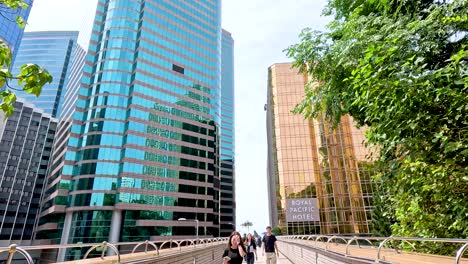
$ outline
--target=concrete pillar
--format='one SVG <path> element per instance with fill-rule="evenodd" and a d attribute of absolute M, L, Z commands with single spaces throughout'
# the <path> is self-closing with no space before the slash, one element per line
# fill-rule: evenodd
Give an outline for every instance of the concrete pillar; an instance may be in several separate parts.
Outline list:
<path fill-rule="evenodd" d="M 108 242 L 111 243 L 118 243 L 120 238 L 120 233 L 122 222 L 122 212 L 123 211 L 114 209 L 114 210 L 112 214 L 111 224 Z M 115 253 L 112 249 L 108 248 L 107 251 L 107 255 L 110 256 L 115 255 Z"/>
<path fill-rule="evenodd" d="M 121 227 L 122 223 L 122 211 L 120 210 L 114 210 L 112 214 L 111 226 L 110 231 L 108 243 L 115 243 L 119 242 L 120 236 Z"/>
<path fill-rule="evenodd" d="M 64 224 L 62 232 L 61 240 L 60 244 L 62 245 L 69 244 L 68 242 L 70 233 L 72 220 L 73 214 L 73 212 L 67 212 L 65 218 Z M 65 257 L 66 249 L 62 248 L 63 249 L 59 249 L 57 258 L 57 262 L 61 262 L 65 261 Z"/>

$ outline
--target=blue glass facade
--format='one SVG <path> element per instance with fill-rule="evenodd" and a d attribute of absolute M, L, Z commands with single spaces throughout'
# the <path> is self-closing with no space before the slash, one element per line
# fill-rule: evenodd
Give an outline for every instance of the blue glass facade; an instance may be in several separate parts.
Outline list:
<path fill-rule="evenodd" d="M 26 32 L 19 47 L 16 59 L 13 68 L 13 72 L 18 71 L 21 65 L 33 62 L 47 69 L 53 77 L 53 83 L 44 85 L 40 97 L 22 92 L 18 92 L 17 96 L 27 100 L 54 117 L 60 117 L 65 91 L 69 77 L 70 68 L 73 60 L 77 43 L 78 31 L 45 31 L 43 32 Z"/>
<path fill-rule="evenodd" d="M 21 16 L 26 23 L 34 0 L 25 0 L 24 2 L 28 4 L 28 7 L 24 9 L 11 10 L 0 4 L 0 8 L 6 11 L 2 11 L 2 15 L 0 18 L 0 39 L 6 42 L 12 52 L 12 63 L 14 62 L 17 52 L 19 46 L 23 35 L 24 29 L 19 27 L 16 21 L 17 16 Z"/>
<path fill-rule="evenodd" d="M 221 105 L 220 162 L 221 193 L 220 210 L 220 236 L 229 236 L 235 227 L 235 174 L 235 137 L 234 104 L 235 100 L 234 91 L 234 42 L 231 35 L 228 31 L 222 30 L 222 50 Z"/>
<path fill-rule="evenodd" d="M 63 179 L 61 173 L 63 166 L 63 162 L 68 148 L 67 144 L 70 136 L 70 132 L 73 120 L 73 115 L 83 74 L 86 52 L 80 45 L 77 45 L 68 76 L 63 103 L 61 103 L 62 109 L 53 147 L 53 155 L 52 155 L 43 197 L 41 204 L 40 212 L 42 216 L 37 224 L 36 233 L 36 238 L 41 239 L 49 239 L 52 244 L 59 244 L 61 232 L 63 229 L 65 215 L 64 212 L 68 199 L 68 194 L 69 180 Z"/>
<path fill-rule="evenodd" d="M 52 211 L 65 214 L 61 243 L 135 241 L 151 240 L 158 236 L 195 236 L 194 222 L 184 222 L 177 219 L 199 220 L 199 236 L 218 236 L 220 232 L 220 189 L 221 121 L 221 85 L 222 59 L 221 0 L 99 0 L 80 90 L 78 94 L 70 135 L 59 182 L 55 191 L 68 194 L 68 199 L 64 208 L 57 209 L 53 206 L 43 213 L 44 217 Z M 73 258 L 75 253 L 59 252 L 59 260 Z"/>

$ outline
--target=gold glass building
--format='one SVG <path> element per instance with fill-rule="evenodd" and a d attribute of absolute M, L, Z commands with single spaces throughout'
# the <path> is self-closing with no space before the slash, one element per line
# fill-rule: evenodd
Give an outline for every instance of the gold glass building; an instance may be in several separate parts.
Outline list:
<path fill-rule="evenodd" d="M 336 129 L 322 119 L 306 119 L 302 116 L 291 112 L 305 95 L 304 88 L 309 76 L 299 73 L 289 62 L 271 65 L 268 72 L 268 103 L 265 107 L 267 114 L 268 148 L 268 187 L 270 207 L 270 221 L 272 225 L 280 227 L 284 234 L 366 234 L 370 233 L 373 188 L 371 180 L 372 170 L 368 157 L 370 153 L 363 144 L 364 134 L 362 129 L 358 129 L 350 116 L 344 116 Z"/>

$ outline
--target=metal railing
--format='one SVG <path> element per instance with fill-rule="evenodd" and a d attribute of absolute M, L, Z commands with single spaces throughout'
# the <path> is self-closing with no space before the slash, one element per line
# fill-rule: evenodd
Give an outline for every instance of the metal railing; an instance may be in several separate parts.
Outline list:
<path fill-rule="evenodd" d="M 344 257 L 360 257 L 358 256 L 354 256 L 350 254 L 349 248 L 354 241 L 357 245 L 360 249 L 361 247 L 360 241 L 366 241 L 371 248 L 376 248 L 375 263 L 380 263 L 384 260 L 381 257 L 381 252 L 385 245 L 390 241 L 398 241 L 408 243 L 416 252 L 416 247 L 409 241 L 418 242 L 427 242 L 444 243 L 463 244 L 457 251 L 454 260 L 454 264 L 459 264 L 464 254 L 468 249 L 468 239 L 431 238 L 400 237 L 368 237 L 348 236 L 326 235 L 296 235 L 292 236 L 282 236 L 278 237 L 288 240 L 300 240 L 313 241 L 315 247 L 320 248 L 317 244 L 318 242 L 325 243 L 325 248 L 321 248 L 326 251 L 330 251 L 329 246 L 331 242 L 335 241 L 335 244 L 338 244 L 338 241 L 345 242 L 340 244 L 346 245 Z M 395 252 L 400 253 L 400 251 L 395 247 Z M 373 243 L 372 241 L 376 241 L 378 243 Z"/>
<path fill-rule="evenodd" d="M 130 246 L 134 245 L 131 254 L 138 253 L 137 249 L 144 245 L 144 249 L 143 253 L 148 254 L 153 251 L 159 257 L 161 249 L 170 249 L 177 248 L 179 252 L 183 249 L 190 248 L 196 249 L 197 247 L 206 247 L 220 244 L 221 243 L 226 243 L 229 238 L 221 238 L 187 239 L 175 240 L 148 241 L 140 242 L 130 242 L 110 243 L 105 241 L 101 243 L 97 243 L 56 245 L 34 246 L 28 246 L 20 247 L 15 244 L 13 244 L 8 247 L 0 247 L 0 253 L 4 252 L 8 252 L 7 258 L 5 260 L 5 264 L 11 264 L 16 253 L 22 254 L 28 264 L 34 264 L 33 259 L 28 251 L 58 249 L 83 248 L 89 247 L 82 259 L 87 259 L 91 252 L 96 249 L 102 250 L 100 258 L 104 259 L 109 248 L 111 249 L 117 258 L 117 263 L 121 263 L 121 253 L 118 248 L 120 246 Z M 148 252 L 148 246 L 150 246 L 154 249 Z M 174 244 L 177 247 L 173 247 Z"/>

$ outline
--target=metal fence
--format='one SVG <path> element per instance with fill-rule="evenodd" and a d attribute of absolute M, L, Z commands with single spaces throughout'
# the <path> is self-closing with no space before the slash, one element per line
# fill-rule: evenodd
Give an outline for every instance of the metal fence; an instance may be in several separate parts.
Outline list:
<path fill-rule="evenodd" d="M 353 257 L 362 258 L 358 255 L 354 255 L 350 253 L 350 247 L 353 243 L 360 248 L 362 246 L 366 246 L 375 249 L 375 254 L 374 263 L 382 263 L 383 261 L 381 254 L 383 248 L 393 248 L 398 253 L 400 253 L 398 246 L 404 243 L 408 244 L 415 253 L 417 250 L 413 242 L 426 242 L 441 243 L 462 244 L 456 252 L 453 263 L 459 264 L 464 254 L 468 249 L 468 239 L 431 238 L 400 237 L 396 237 L 392 236 L 388 237 L 369 237 L 349 236 L 327 235 L 297 235 L 295 236 L 279 236 L 278 238 L 285 242 L 300 241 L 308 241 L 308 244 L 326 251 L 330 251 L 330 244 L 341 244 L 345 246 L 344 257 Z M 392 242 L 401 242 L 399 243 L 390 243 Z"/>
<path fill-rule="evenodd" d="M 34 264 L 34 260 L 31 256 L 30 251 L 41 250 L 81 248 L 89 248 L 84 255 L 82 259 L 87 259 L 93 251 L 98 250 L 100 251 L 100 258 L 103 259 L 108 255 L 114 255 L 117 259 L 117 263 L 121 263 L 121 252 L 119 251 L 119 247 L 129 247 L 132 249 L 127 253 L 135 253 L 142 252 L 146 254 L 151 252 L 158 257 L 161 249 L 177 249 L 178 251 L 182 251 L 186 249 L 193 249 L 207 247 L 217 245 L 221 243 L 227 243 L 228 238 L 206 238 L 204 239 L 194 239 L 170 240 L 154 241 L 110 243 L 105 241 L 101 243 L 75 244 L 57 245 L 33 246 L 27 246 L 21 247 L 13 244 L 8 247 L 0 247 L 0 253 L 4 252 L 8 252 L 7 256 L 4 260 L 0 259 L 0 261 L 4 261 L 5 264 L 11 264 L 16 254 L 20 254 L 28 264 Z"/>

